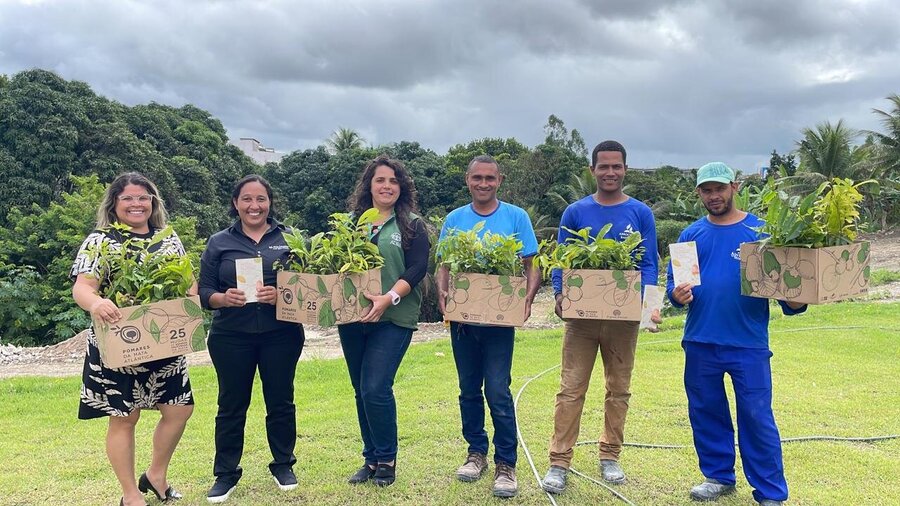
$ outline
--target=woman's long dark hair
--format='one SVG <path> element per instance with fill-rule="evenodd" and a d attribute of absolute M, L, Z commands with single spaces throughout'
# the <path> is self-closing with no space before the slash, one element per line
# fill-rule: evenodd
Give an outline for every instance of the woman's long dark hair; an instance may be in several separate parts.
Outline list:
<path fill-rule="evenodd" d="M 401 235 L 403 249 L 408 249 L 411 238 L 415 237 L 416 232 L 412 220 L 411 213 L 419 213 L 417 202 L 418 198 L 414 183 L 403 163 L 386 155 L 382 154 L 377 157 L 366 166 L 357 182 L 354 190 L 348 201 L 348 207 L 351 213 L 358 216 L 374 206 L 371 191 L 371 186 L 375 171 L 380 166 L 386 166 L 392 169 L 400 187 L 400 195 L 394 206 L 394 213 Z"/>

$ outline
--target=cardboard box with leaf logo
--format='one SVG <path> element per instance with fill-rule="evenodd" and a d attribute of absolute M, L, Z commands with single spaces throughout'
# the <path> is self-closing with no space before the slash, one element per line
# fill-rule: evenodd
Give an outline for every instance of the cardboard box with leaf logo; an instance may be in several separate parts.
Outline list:
<path fill-rule="evenodd" d="M 741 291 L 742 295 L 811 304 L 816 304 L 837 301 L 867 293 L 869 278 L 870 242 L 858 242 L 850 245 L 819 248 L 777 247 L 761 246 L 758 242 L 743 243 L 740 248 L 741 268 Z"/>
<path fill-rule="evenodd" d="M 445 319 L 451 321 L 502 326 L 522 326 L 524 322 L 526 287 L 526 277 L 464 273 L 458 273 L 450 276 L 448 296 L 445 303 Z"/>
<path fill-rule="evenodd" d="M 187 297 L 121 308 L 122 319 L 111 325 L 96 319 L 93 325 L 103 364 L 109 368 L 118 368 L 176 356 L 206 349 L 206 334 L 203 315 L 198 296 Z"/>
<path fill-rule="evenodd" d="M 276 318 L 281 321 L 317 325 L 325 327 L 359 321 L 372 303 L 363 296 L 364 292 L 381 294 L 381 269 L 372 269 L 365 272 L 348 274 L 315 274 L 280 271 L 277 275 L 277 285 Z"/>
<path fill-rule="evenodd" d="M 561 309 L 563 318 L 634 321 L 640 321 L 642 308 L 641 299 L 641 271 L 614 270 L 565 269 L 561 272 L 563 277 Z"/>
<path fill-rule="evenodd" d="M 772 180 L 761 190 L 760 200 L 766 204 L 763 225 L 755 229 L 762 234 L 762 240 L 742 244 L 740 248 L 741 294 L 749 296 L 812 304 L 832 302 L 867 293 L 869 279 L 870 243 L 857 240 L 860 202 L 864 199 L 858 188 L 873 181 L 854 182 L 849 179 L 835 178 L 821 184 L 812 192 L 804 196 L 792 196 Z"/>

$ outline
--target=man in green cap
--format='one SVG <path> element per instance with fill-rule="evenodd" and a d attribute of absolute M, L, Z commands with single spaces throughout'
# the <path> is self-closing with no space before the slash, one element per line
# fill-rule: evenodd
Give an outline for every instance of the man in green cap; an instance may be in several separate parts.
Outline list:
<path fill-rule="evenodd" d="M 752 487 L 754 500 L 765 506 L 780 505 L 789 496 L 784 474 L 780 438 L 772 410 L 772 386 L 768 340 L 769 300 L 741 295 L 740 282 L 740 244 L 761 239 L 754 229 L 764 224 L 759 218 L 736 207 L 734 198 L 738 188 L 734 171 L 724 163 L 714 162 L 702 166 L 697 172 L 697 192 L 709 214 L 690 225 L 681 234 L 677 242 L 695 241 L 703 285 L 693 286 L 685 282 L 675 287 L 671 262 L 668 267 L 667 295 L 675 307 L 689 305 L 682 344 L 685 354 L 684 380 L 694 444 L 705 481 L 691 489 L 690 496 L 695 501 L 713 501 L 736 490 L 734 432 L 724 381 L 726 372 L 731 378 L 736 401 L 738 441 L 745 476 Z M 790 315 L 805 311 L 807 305 L 779 301 L 784 313 Z"/>

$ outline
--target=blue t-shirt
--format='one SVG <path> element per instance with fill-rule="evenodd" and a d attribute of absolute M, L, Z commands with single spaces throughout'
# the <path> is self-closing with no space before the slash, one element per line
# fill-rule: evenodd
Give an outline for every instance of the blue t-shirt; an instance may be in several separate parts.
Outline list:
<path fill-rule="evenodd" d="M 678 242 L 696 241 L 701 279 L 701 285 L 692 288 L 693 301 L 689 304 L 683 339 L 689 341 L 748 348 L 768 349 L 769 299 L 741 295 L 740 272 L 740 243 L 757 241 L 761 236 L 749 227 L 761 226 L 763 221 L 749 213 L 742 221 L 729 225 L 712 224 L 705 216 L 692 224 L 681 233 Z M 682 307 L 671 298 L 674 285 L 672 266 L 670 261 L 667 271 L 667 295 L 675 307 Z M 784 302 L 780 302 L 784 313 L 789 315 L 805 312 L 806 306 L 798 310 L 792 310 Z"/>
<path fill-rule="evenodd" d="M 654 217 L 649 207 L 642 202 L 629 197 L 625 202 L 613 205 L 600 205 L 591 194 L 568 206 L 563 213 L 558 234 L 558 242 L 562 244 L 573 235 L 562 227 L 574 230 L 591 227 L 591 237 L 595 237 L 602 227 L 610 223 L 613 225 L 604 237 L 623 242 L 631 233 L 640 232 L 642 239 L 642 245 L 645 249 L 641 260 L 638 265 L 641 272 L 642 294 L 644 285 L 656 285 L 658 280 L 658 259 L 656 230 Z M 562 292 L 562 271 L 557 269 L 552 272 L 552 281 L 555 295 Z"/>
<path fill-rule="evenodd" d="M 466 231 L 471 230 L 478 222 L 485 221 L 485 225 L 479 233 L 479 237 L 483 236 L 485 232 L 489 231 L 494 234 L 513 235 L 522 242 L 523 246 L 520 254 L 523 258 L 537 255 L 538 246 L 531 221 L 526 211 L 519 207 L 500 201 L 496 210 L 488 215 L 481 215 L 476 212 L 471 204 L 460 207 L 450 212 L 446 218 L 440 233 L 439 243 L 451 229 Z"/>

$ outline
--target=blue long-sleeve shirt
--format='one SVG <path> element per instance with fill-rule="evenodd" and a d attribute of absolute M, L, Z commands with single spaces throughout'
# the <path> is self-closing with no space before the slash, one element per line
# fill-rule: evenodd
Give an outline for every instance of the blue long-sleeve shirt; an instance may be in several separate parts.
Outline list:
<path fill-rule="evenodd" d="M 680 234 L 678 242 L 696 241 L 701 279 L 701 285 L 692 288 L 693 300 L 689 305 L 683 340 L 747 348 L 768 349 L 769 299 L 741 295 L 740 272 L 740 243 L 760 240 L 760 234 L 750 228 L 761 226 L 763 222 L 756 216 L 748 213 L 742 221 L 729 225 L 714 224 L 704 217 L 691 224 Z M 667 296 L 674 306 L 683 307 L 672 299 L 674 284 L 672 265 L 670 261 L 667 270 Z M 805 312 L 806 306 L 796 310 L 791 309 L 786 303 L 779 301 L 785 314 L 790 315 Z"/>
<path fill-rule="evenodd" d="M 623 242 L 632 232 L 640 232 L 644 249 L 643 257 L 638 264 L 641 273 L 642 295 L 644 285 L 656 285 L 658 278 L 658 258 L 656 229 L 654 217 L 649 207 L 642 202 L 629 197 L 625 202 L 614 205 L 600 205 L 591 194 L 567 206 L 563 213 L 558 234 L 558 242 L 562 244 L 573 235 L 562 227 L 574 230 L 591 227 L 591 237 L 595 237 L 602 227 L 610 223 L 613 225 L 604 237 Z M 555 295 L 562 292 L 562 271 L 556 268 L 551 275 Z"/>

